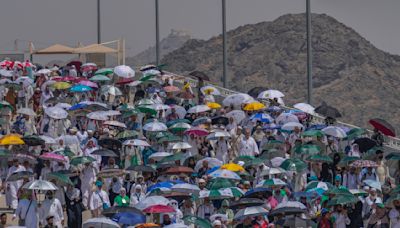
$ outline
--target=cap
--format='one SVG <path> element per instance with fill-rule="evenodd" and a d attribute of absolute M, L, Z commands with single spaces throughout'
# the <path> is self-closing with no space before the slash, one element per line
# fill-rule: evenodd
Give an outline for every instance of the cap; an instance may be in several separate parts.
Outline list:
<path fill-rule="evenodd" d="M 211 224 L 214 226 L 219 226 L 217 225 L 221 226 L 222 224 L 220 220 L 216 220 Z"/>
<path fill-rule="evenodd" d="M 98 181 L 95 182 L 95 185 L 98 187 L 100 187 L 104 184 L 102 182 L 98 180 Z"/>
<path fill-rule="evenodd" d="M 323 216 L 331 211 L 328 210 L 330 209 L 325 208 L 324 207 L 321 211 L 321 215 Z"/>
<path fill-rule="evenodd" d="M 138 189 L 142 189 L 142 186 L 138 184 L 138 185 L 135 186 L 136 191 Z"/>
<path fill-rule="evenodd" d="M 368 191 L 370 190 L 369 186 L 365 186 L 364 185 L 363 190 Z"/>
<path fill-rule="evenodd" d="M 341 181 L 341 176 L 340 175 L 336 175 L 335 177 L 335 181 Z"/>

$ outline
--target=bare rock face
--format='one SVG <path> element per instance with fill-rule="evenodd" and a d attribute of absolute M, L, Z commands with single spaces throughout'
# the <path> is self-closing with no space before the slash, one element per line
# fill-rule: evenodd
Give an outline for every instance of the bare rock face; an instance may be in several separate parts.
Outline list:
<path fill-rule="evenodd" d="M 378 49 L 352 29 L 325 14 L 312 14 L 313 75 L 314 89 L 314 106 L 318 106 L 324 99 L 329 105 L 336 106 L 345 116 L 340 120 L 368 128 L 368 119 L 376 117 L 385 119 L 400 129 L 400 56 L 392 55 Z M 229 87 L 236 90 L 246 92 L 253 87 L 261 86 L 280 90 L 286 94 L 284 101 L 288 104 L 292 104 L 305 101 L 307 90 L 306 61 L 306 20 L 304 14 L 290 14 L 279 17 L 275 21 L 242 26 L 228 32 L 228 65 Z M 222 37 L 218 36 L 206 41 L 202 40 L 189 40 L 180 48 L 166 55 L 162 62 L 166 64 L 169 71 L 183 73 L 183 74 L 196 70 L 203 71 L 216 83 L 220 84 L 222 80 Z"/>
<path fill-rule="evenodd" d="M 190 39 L 191 39 L 191 36 L 189 32 L 180 30 L 171 30 L 171 33 L 160 41 L 160 53 L 161 57 L 162 57 L 171 52 L 181 47 L 184 43 Z M 151 63 L 154 63 L 156 59 L 156 50 L 155 46 L 153 46 L 140 53 L 133 57 L 130 57 L 126 58 L 126 64 L 131 66 L 135 66 L 137 67 Z"/>

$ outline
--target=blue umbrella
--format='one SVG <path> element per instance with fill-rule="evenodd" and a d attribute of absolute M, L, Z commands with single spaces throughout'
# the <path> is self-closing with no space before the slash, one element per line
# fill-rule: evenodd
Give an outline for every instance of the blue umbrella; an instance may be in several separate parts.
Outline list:
<path fill-rule="evenodd" d="M 272 122 L 272 118 L 268 115 L 263 113 L 257 113 L 250 117 L 250 120 L 255 121 L 259 121 L 264 123 L 268 123 Z"/>
<path fill-rule="evenodd" d="M 260 188 L 254 188 L 248 191 L 247 191 L 243 197 L 244 198 L 250 198 L 257 197 L 258 194 L 261 193 L 259 194 L 264 194 L 268 192 L 272 193 L 272 189 L 268 188 L 258 187 Z"/>
<path fill-rule="evenodd" d="M 91 87 L 79 84 L 77 85 L 75 85 L 72 87 L 70 89 L 71 92 L 86 92 L 94 90 Z"/>
<path fill-rule="evenodd" d="M 170 189 L 175 184 L 172 182 L 160 182 L 158 183 L 153 185 L 147 188 L 147 192 L 149 192 L 153 191 L 157 189 L 166 188 Z"/>
<path fill-rule="evenodd" d="M 129 212 L 120 212 L 122 213 L 115 214 L 112 219 L 114 221 L 120 224 L 127 225 L 132 225 L 132 226 L 146 222 L 146 216 Z"/>
<path fill-rule="evenodd" d="M 210 169 L 205 173 L 208 174 L 209 174 L 219 169 L 220 167 L 221 166 L 217 166 L 215 167 L 214 167 Z"/>
<path fill-rule="evenodd" d="M 211 119 L 207 117 L 200 117 L 193 121 L 192 126 L 196 126 L 206 123 L 210 120 L 211 122 Z"/>
<path fill-rule="evenodd" d="M 87 104 L 79 103 L 77 104 L 76 104 L 72 106 L 67 110 L 72 111 L 84 108 L 88 105 Z"/>
<path fill-rule="evenodd" d="M 326 127 L 326 125 L 322 124 L 318 124 L 316 125 L 312 125 L 306 129 L 307 131 L 310 130 L 320 130 Z"/>

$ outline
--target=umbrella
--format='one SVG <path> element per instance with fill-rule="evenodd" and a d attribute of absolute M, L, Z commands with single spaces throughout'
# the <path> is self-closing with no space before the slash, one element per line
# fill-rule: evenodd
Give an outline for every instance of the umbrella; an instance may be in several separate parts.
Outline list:
<path fill-rule="evenodd" d="M 107 125 L 118 127 L 124 128 L 128 127 L 123 123 L 118 121 L 106 121 L 102 124 Z"/>
<path fill-rule="evenodd" d="M 293 106 L 293 107 L 306 113 L 313 115 L 315 114 L 315 108 L 309 104 L 305 103 L 298 103 Z"/>
<path fill-rule="evenodd" d="M 204 228 L 212 228 L 212 226 L 208 220 L 201 218 L 197 216 L 191 215 L 187 215 L 182 218 L 182 219 L 185 223 L 186 224 L 193 224 L 199 227 Z"/>
<path fill-rule="evenodd" d="M 234 110 L 232 111 L 231 111 L 225 115 L 227 118 L 231 118 L 232 117 L 235 121 L 235 123 L 239 123 L 244 119 L 246 118 L 246 114 L 241 110 Z"/>
<path fill-rule="evenodd" d="M 211 124 L 214 125 L 228 125 L 229 123 L 229 119 L 227 117 L 223 116 L 216 116 L 218 117 L 213 117 L 211 120 Z"/>
<path fill-rule="evenodd" d="M 90 156 L 77 156 L 79 157 L 75 157 L 71 159 L 70 164 L 73 165 L 77 166 L 78 165 L 82 164 L 91 163 L 97 160 Z"/>
<path fill-rule="evenodd" d="M 190 227 L 182 223 L 173 223 L 175 224 L 166 225 L 168 226 L 163 226 L 163 228 L 188 228 Z"/>
<path fill-rule="evenodd" d="M 282 180 L 278 178 L 271 178 L 273 179 L 269 179 L 261 182 L 262 183 L 257 184 L 257 187 L 267 187 L 282 186 L 286 186 L 287 184 Z"/>
<path fill-rule="evenodd" d="M 369 138 L 363 137 L 365 138 L 359 138 L 354 141 L 355 144 L 358 144 L 360 153 L 361 152 L 366 152 L 376 146 L 377 146 L 377 142 Z"/>
<path fill-rule="evenodd" d="M 34 174 L 32 172 L 28 171 L 18 171 L 20 172 L 15 172 L 10 175 L 10 176 L 5 180 L 9 182 L 16 181 L 24 179 L 28 179 L 34 176 Z"/>
<path fill-rule="evenodd" d="M 0 101 L 0 109 L 5 108 L 10 108 L 8 109 L 13 110 L 13 107 L 10 105 L 11 104 L 6 101 Z"/>
<path fill-rule="evenodd" d="M 323 133 L 329 136 L 332 136 L 338 138 L 343 138 L 347 136 L 345 131 L 342 129 L 338 127 L 334 126 L 329 126 L 323 129 L 322 130 Z"/>
<path fill-rule="evenodd" d="M 0 140 L 0 145 L 4 146 L 7 145 L 22 145 L 26 143 L 21 139 L 20 135 L 16 134 L 10 134 L 3 136 Z"/>
<path fill-rule="evenodd" d="M 52 153 L 45 153 L 39 156 L 39 158 L 43 160 L 47 160 L 59 162 L 66 162 L 66 160 L 64 156 L 58 154 Z"/>
<path fill-rule="evenodd" d="M 308 191 L 310 190 L 319 188 L 325 190 L 323 191 L 328 191 L 329 189 L 333 189 L 334 187 L 331 183 L 327 182 L 316 181 L 312 181 L 310 182 L 306 185 L 305 190 Z"/>
<path fill-rule="evenodd" d="M 256 206 L 260 206 L 264 204 L 265 202 L 263 200 L 255 198 L 242 198 L 238 200 L 240 201 L 234 201 L 230 206 L 231 209 L 235 210 L 244 208 L 249 207 Z"/>
<path fill-rule="evenodd" d="M 224 169 L 235 172 L 241 172 L 246 170 L 240 165 L 233 163 L 227 163 L 229 164 L 225 164 L 221 166 L 221 169 Z"/>
<path fill-rule="evenodd" d="M 114 68 L 114 72 L 117 76 L 125 78 L 133 78 L 135 76 L 135 72 L 131 67 L 124 65 L 119 65 L 121 66 L 117 66 Z"/>
<path fill-rule="evenodd" d="M 206 81 L 210 81 L 209 77 L 203 72 L 199 71 L 194 71 L 190 73 L 189 72 L 189 76 L 193 76 L 195 78 L 200 79 Z"/>
<path fill-rule="evenodd" d="M 184 133 L 188 135 L 192 135 L 192 134 L 196 136 L 206 136 L 210 133 L 205 129 L 197 127 L 192 127 L 189 129 L 187 129 Z"/>
<path fill-rule="evenodd" d="M 192 123 L 193 126 L 197 126 L 211 122 L 211 119 L 208 117 L 202 117 L 195 119 Z"/>
<path fill-rule="evenodd" d="M 151 154 L 148 158 L 153 160 L 156 161 L 160 161 L 164 158 L 172 155 L 171 153 L 165 152 L 158 152 Z"/>
<path fill-rule="evenodd" d="M 380 191 L 382 191 L 381 183 L 379 181 L 371 180 L 365 180 L 363 181 L 364 183 L 365 184 Z"/>
<path fill-rule="evenodd" d="M 259 102 L 252 102 L 247 104 L 246 104 L 244 108 L 243 109 L 243 110 L 248 111 L 257 111 L 265 108 L 267 107 L 263 104 Z"/>
<path fill-rule="evenodd" d="M 265 176 L 278 174 L 285 173 L 286 171 L 279 167 L 278 168 L 272 167 L 270 168 L 269 166 L 267 169 L 263 169 L 260 175 L 261 176 Z"/>
<path fill-rule="evenodd" d="M 68 114 L 69 113 L 62 108 L 58 107 L 48 107 L 50 108 L 46 108 L 45 110 L 46 116 L 47 114 L 50 118 L 57 119 L 63 119 L 67 118 Z"/>
<path fill-rule="evenodd" d="M 378 167 L 378 164 L 376 162 L 368 160 L 357 160 L 350 164 L 351 167 L 361 167 L 359 168 L 366 167 Z"/>
<path fill-rule="evenodd" d="M 205 104 L 211 109 L 218 109 L 222 107 L 221 105 L 215 102 L 209 102 Z"/>
<path fill-rule="evenodd" d="M 165 157 L 159 162 L 161 163 L 170 162 L 174 161 L 181 160 L 186 156 L 185 154 L 180 152 L 181 153 L 176 153 L 172 155 Z"/>
<path fill-rule="evenodd" d="M 118 157 L 118 155 L 114 152 L 112 150 L 106 149 L 98 149 L 94 151 L 90 154 L 92 155 L 96 155 L 108 157 Z"/>
<path fill-rule="evenodd" d="M 186 142 L 178 142 L 176 143 L 172 146 L 173 151 L 174 150 L 179 150 L 188 149 L 192 148 L 192 146 Z"/>
<path fill-rule="evenodd" d="M 348 133 L 347 131 L 347 136 L 343 139 L 348 140 L 352 140 L 357 138 L 361 136 L 362 135 L 366 134 L 366 130 L 362 128 L 355 128 L 351 129 Z"/>
<path fill-rule="evenodd" d="M 98 177 L 105 178 L 110 178 L 114 177 L 123 176 L 125 174 L 126 174 L 124 170 L 119 169 L 115 168 L 105 168 L 107 169 L 102 169 L 97 175 Z"/>
<path fill-rule="evenodd" d="M 156 103 L 158 104 L 153 104 L 148 107 L 151 108 L 151 109 L 159 111 L 160 110 L 166 110 L 170 109 L 170 106 L 162 104 L 160 104 Z"/>
<path fill-rule="evenodd" d="M 207 140 L 217 140 L 217 139 L 222 137 L 223 138 L 227 138 L 231 137 L 230 133 L 226 131 L 217 131 L 213 132 L 206 137 Z"/>
<path fill-rule="evenodd" d="M 153 120 L 155 121 L 148 123 L 143 126 L 143 130 L 152 132 L 159 131 L 166 131 L 168 129 L 166 125 L 163 123 L 157 121 L 157 120 Z"/>
<path fill-rule="evenodd" d="M 112 80 L 108 77 L 104 75 L 96 75 L 92 77 L 88 80 L 95 82 L 100 82 L 108 81 Z"/>
<path fill-rule="evenodd" d="M 279 204 L 271 211 L 270 215 L 273 216 L 281 214 L 288 215 L 295 214 L 299 214 L 304 213 L 307 211 L 307 207 L 303 204 L 301 202 L 293 201 L 287 201 Z"/>
<path fill-rule="evenodd" d="M 137 109 L 139 111 L 142 113 L 147 113 L 153 115 L 153 116 L 157 114 L 157 111 L 154 109 L 149 105 L 150 106 L 138 106 Z"/>
<path fill-rule="evenodd" d="M 188 173 L 190 174 L 194 172 L 195 171 L 191 168 L 183 166 L 175 166 L 177 167 L 172 167 L 165 171 L 165 174 L 173 174 Z"/>
<path fill-rule="evenodd" d="M 98 141 L 98 144 L 103 147 L 108 149 L 113 150 L 113 151 L 118 153 L 119 149 L 123 148 L 122 147 L 122 145 L 121 141 L 117 140 L 113 138 L 103 138 Z"/>
<path fill-rule="evenodd" d="M 304 131 L 301 135 L 304 137 L 323 137 L 325 135 L 322 131 L 318 130 L 306 130 L 308 131 Z"/>
<path fill-rule="evenodd" d="M 191 125 L 186 123 L 177 123 L 169 127 L 169 130 L 172 132 L 182 132 L 187 130 L 191 128 Z"/>
<path fill-rule="evenodd" d="M 222 161 L 219 160 L 219 159 L 208 157 L 202 159 L 198 161 L 197 161 L 196 165 L 194 169 L 197 173 L 198 171 L 202 166 L 205 161 L 208 163 L 208 167 L 211 168 L 218 167 L 222 165 Z"/>
<path fill-rule="evenodd" d="M 23 186 L 23 188 L 31 190 L 36 190 L 49 191 L 47 190 L 53 191 L 58 189 L 54 184 L 48 181 L 42 180 L 34 180 L 27 183 Z"/>
<path fill-rule="evenodd" d="M 180 90 L 178 87 L 174 86 L 165 86 L 167 87 L 163 87 L 163 90 L 166 92 L 179 92 Z"/>
<path fill-rule="evenodd" d="M 125 140 L 137 138 L 139 135 L 140 134 L 136 131 L 132 130 L 125 130 L 123 131 L 118 133 L 116 137 L 118 139 L 122 141 Z"/>
<path fill-rule="evenodd" d="M 118 96 L 122 95 L 122 93 L 119 88 L 116 87 L 112 85 L 106 85 L 101 87 L 101 93 L 104 94 L 109 94 L 114 96 Z"/>
<path fill-rule="evenodd" d="M 287 123 L 294 122 L 299 122 L 298 117 L 296 115 L 289 113 L 283 113 L 279 115 L 275 120 L 275 122 L 279 125 L 283 125 Z"/>
<path fill-rule="evenodd" d="M 395 128 L 390 124 L 386 121 L 382 119 L 378 118 L 373 119 L 369 120 L 369 122 L 373 127 L 381 132 L 385 135 L 395 137 L 396 135 Z"/>
<path fill-rule="evenodd" d="M 123 145 L 137 146 L 148 147 L 151 145 L 147 143 L 147 141 L 142 140 L 138 139 L 134 139 L 132 140 L 127 140 L 123 142 Z"/>
<path fill-rule="evenodd" d="M 71 84 L 67 82 L 55 82 L 55 83 L 51 85 L 54 88 L 60 90 L 67 89 L 71 87 Z"/>
<path fill-rule="evenodd" d="M 305 159 L 308 161 L 313 162 L 318 162 L 325 163 L 323 162 L 329 163 L 333 163 L 333 159 L 327 155 L 319 154 L 314 154 L 316 155 L 312 155 Z"/>
<path fill-rule="evenodd" d="M 230 106 L 239 107 L 243 104 L 250 103 L 254 101 L 254 99 L 250 96 L 247 94 L 241 93 L 237 93 L 239 94 L 233 94 L 226 97 L 222 102 L 224 106 Z"/>
<path fill-rule="evenodd" d="M 100 217 L 96 218 L 92 218 L 85 221 L 82 225 L 83 228 L 94 228 L 92 227 L 101 228 L 120 228 L 120 225 L 110 219 L 103 217 Z"/>
<path fill-rule="evenodd" d="M 306 163 L 305 163 L 301 160 L 297 158 L 293 158 L 289 159 L 284 160 L 286 161 L 281 162 L 283 163 L 279 166 L 285 170 L 289 171 L 293 171 L 300 172 L 306 169 L 307 167 Z"/>
<path fill-rule="evenodd" d="M 183 119 L 185 116 L 187 112 L 186 113 L 186 109 L 181 106 L 176 105 L 172 105 L 171 104 L 170 109 L 166 110 L 165 114 L 168 116 L 168 115 L 172 113 L 172 109 L 175 109 L 175 111 L 178 115 L 180 119 Z"/>
<path fill-rule="evenodd" d="M 250 118 L 251 121 L 255 122 L 259 121 L 263 123 L 269 123 L 273 122 L 273 118 L 269 115 L 265 113 L 257 113 L 253 115 Z"/>
<path fill-rule="evenodd" d="M 339 111 L 335 108 L 327 105 L 326 102 L 322 102 L 322 104 L 316 108 L 315 107 L 315 112 L 320 114 L 326 117 L 337 118 L 343 117 L 342 116 Z"/>
<path fill-rule="evenodd" d="M 146 165 L 134 165 L 136 166 L 131 166 L 127 168 L 127 170 L 141 172 L 155 173 L 156 171 L 153 167 Z"/>
<path fill-rule="evenodd" d="M 78 84 L 73 86 L 70 89 L 71 92 L 88 92 L 93 90 L 92 87 L 86 85 L 80 84 Z"/>
<path fill-rule="evenodd" d="M 200 192 L 200 188 L 196 185 L 184 183 L 180 184 L 177 184 L 173 186 L 172 186 L 171 190 L 174 191 L 184 193 L 194 194 L 198 194 Z"/>
<path fill-rule="evenodd" d="M 10 70 L 0 69 L 0 75 L 6 77 L 12 77 L 14 74 L 14 72 Z"/>
<path fill-rule="evenodd" d="M 174 213 L 176 212 L 174 208 L 170 206 L 166 205 L 152 205 L 142 211 L 145 213 L 157 214 L 164 213 Z"/>
<path fill-rule="evenodd" d="M 144 215 L 139 209 L 133 207 L 119 206 L 114 206 L 107 208 L 103 210 L 102 214 L 107 217 L 112 217 L 117 214 L 122 213 L 128 213 L 141 216 Z"/>
<path fill-rule="evenodd" d="M 357 203 L 359 200 L 358 198 L 352 195 L 342 195 L 340 196 L 336 196 L 332 198 L 331 199 L 328 203 L 328 206 L 341 205 Z"/>
<path fill-rule="evenodd" d="M 221 95 L 220 91 L 216 88 L 214 86 L 206 85 L 208 86 L 204 86 L 200 88 L 200 91 L 205 95 L 209 95 L 207 94 L 214 95 Z"/>
<path fill-rule="evenodd" d="M 147 191 L 148 193 L 151 192 L 162 189 L 166 189 L 170 190 L 174 184 L 173 182 L 159 182 L 147 188 Z M 165 205 L 167 205 L 166 203 Z"/>
<path fill-rule="evenodd" d="M 114 72 L 112 68 L 102 68 L 100 69 L 95 72 L 95 76 L 102 75 L 106 75 L 113 74 Z"/>
<path fill-rule="evenodd" d="M 254 217 L 260 215 L 265 215 L 269 212 L 267 210 L 260 206 L 253 206 L 251 207 L 247 207 L 243 209 L 241 209 L 235 214 L 234 219 L 237 220 L 242 219 L 246 217 Z"/>
<path fill-rule="evenodd" d="M 240 189 L 236 187 L 231 187 L 227 188 L 222 188 L 214 190 L 203 190 L 199 192 L 199 198 L 210 198 L 214 200 L 217 199 L 224 199 L 238 197 L 242 197 L 244 194 L 244 192 Z"/>
<path fill-rule="evenodd" d="M 87 118 L 94 120 L 105 121 L 109 119 L 109 115 L 108 117 L 105 111 L 94 111 L 96 112 L 91 112 L 86 115 Z"/>
<path fill-rule="evenodd" d="M 146 221 L 146 216 L 142 214 L 127 212 L 122 212 L 115 214 L 112 219 L 114 221 L 118 223 L 118 224 L 129 225 L 135 225 L 143 223 L 147 222 Z"/>
<path fill-rule="evenodd" d="M 26 145 L 31 146 L 35 146 L 44 145 L 45 143 L 45 139 L 44 141 L 41 137 L 34 135 L 29 135 L 31 136 L 26 136 L 21 139 L 25 142 Z"/>
<path fill-rule="evenodd" d="M 217 178 L 209 180 L 208 184 L 207 189 L 212 190 L 216 190 L 226 188 L 235 187 L 236 185 L 233 180 L 221 178 Z"/>
<path fill-rule="evenodd" d="M 260 93 L 259 94 L 257 98 L 262 99 L 268 99 L 281 98 L 285 96 L 283 93 L 277 90 L 267 90 L 265 91 L 264 91 Z"/>
<path fill-rule="evenodd" d="M 65 174 L 58 172 L 52 172 L 47 175 L 47 180 L 55 180 L 60 184 L 69 185 L 73 185 L 72 181 L 71 181 L 69 176 Z"/>
<path fill-rule="evenodd" d="M 241 180 L 240 176 L 237 174 L 235 172 L 224 169 L 220 169 L 208 174 L 213 178 L 222 178 L 236 180 Z"/>
<path fill-rule="evenodd" d="M 17 113 L 20 114 L 31 116 L 36 116 L 36 113 L 30 108 L 21 108 L 17 110 Z"/>
<path fill-rule="evenodd" d="M 268 88 L 266 87 L 255 87 L 251 89 L 246 93 L 248 94 L 254 98 L 255 100 L 261 92 L 268 90 Z"/>
<path fill-rule="evenodd" d="M 296 128 L 300 129 L 304 129 L 304 126 L 301 124 L 297 122 L 290 122 L 285 124 L 280 128 L 283 130 L 289 131 L 293 131 Z"/>
<path fill-rule="evenodd" d="M 134 207 L 140 210 L 142 210 L 151 206 L 156 205 L 168 205 L 170 201 L 166 198 L 162 196 L 149 196 L 144 199 L 134 206 Z"/>
<path fill-rule="evenodd" d="M 186 112 L 188 113 L 198 113 L 205 112 L 211 110 L 207 105 L 198 105 L 196 106 L 195 106 L 191 108 Z"/>

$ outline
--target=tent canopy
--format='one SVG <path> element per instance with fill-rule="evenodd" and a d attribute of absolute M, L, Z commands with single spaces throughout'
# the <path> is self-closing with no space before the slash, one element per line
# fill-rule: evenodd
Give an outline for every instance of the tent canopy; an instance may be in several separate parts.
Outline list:
<path fill-rule="evenodd" d="M 118 51 L 114 49 L 108 47 L 101 44 L 92 44 L 87 46 L 74 49 L 74 52 L 78 54 L 82 53 L 117 53 Z"/>
<path fill-rule="evenodd" d="M 77 54 L 98 53 L 118 53 L 118 50 L 111 48 L 108 47 L 101 44 L 93 44 L 82 47 L 76 48 L 74 48 L 59 44 L 56 44 L 51 46 L 34 52 L 34 54 Z"/>
<path fill-rule="evenodd" d="M 76 49 L 63 45 L 59 44 L 55 44 L 55 45 L 50 46 L 46 48 L 36 51 L 35 54 L 74 54 L 74 50 Z"/>

